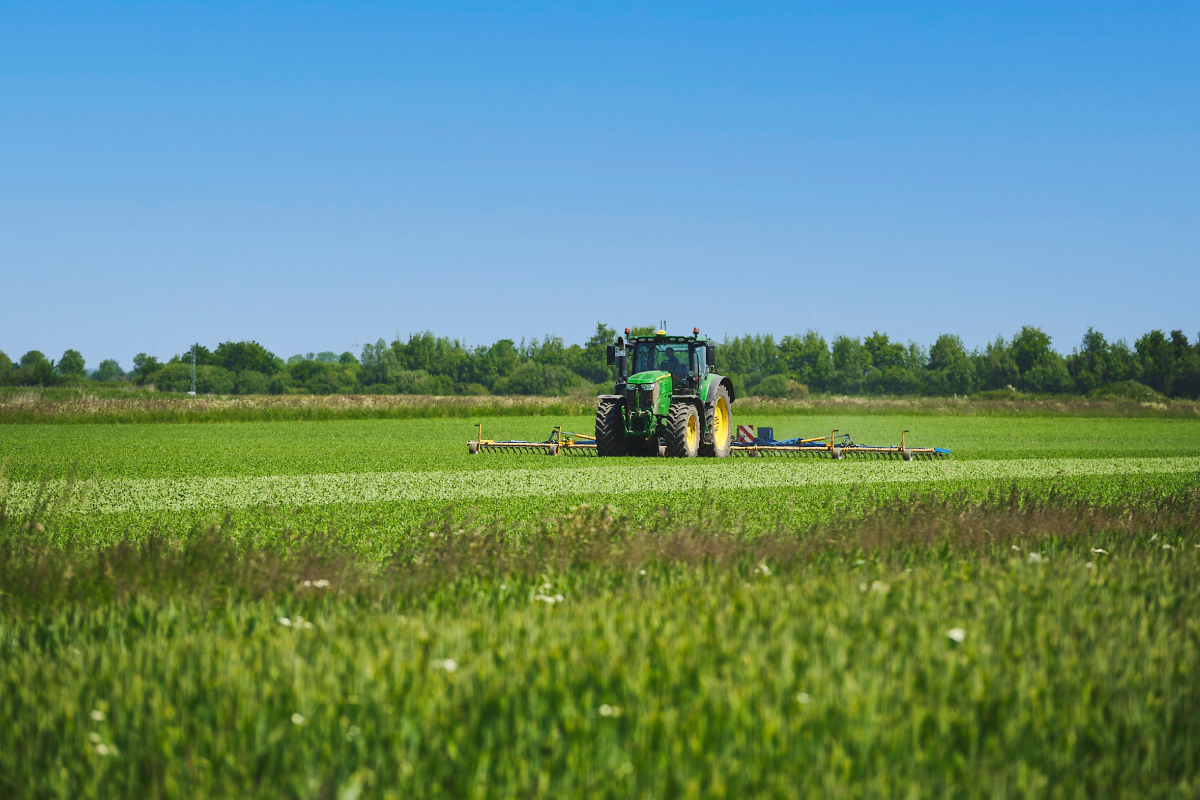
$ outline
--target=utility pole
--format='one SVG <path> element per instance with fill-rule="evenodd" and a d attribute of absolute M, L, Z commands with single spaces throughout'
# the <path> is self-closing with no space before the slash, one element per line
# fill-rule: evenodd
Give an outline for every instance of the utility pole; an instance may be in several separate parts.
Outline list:
<path fill-rule="evenodd" d="M 196 344 L 194 343 L 192 348 L 191 381 L 191 390 L 188 395 L 195 396 L 197 392 L 196 385 L 196 365 L 197 353 Z"/>

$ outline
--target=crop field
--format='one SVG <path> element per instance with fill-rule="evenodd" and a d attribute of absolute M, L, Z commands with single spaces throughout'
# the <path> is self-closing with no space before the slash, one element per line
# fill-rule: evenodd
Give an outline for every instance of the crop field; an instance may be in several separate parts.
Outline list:
<path fill-rule="evenodd" d="M 777 437 L 848 432 L 861 443 L 931 445 L 952 449 L 951 458 L 930 462 L 799 459 L 609 459 L 466 453 L 477 421 L 491 438 L 546 439 L 552 424 L 587 433 L 590 418 L 349 419 L 211 424 L 0 424 L 0 795 L 18 797 L 1193 797 L 1200 787 L 1200 420 L 1164 417 L 823 416 L 811 414 L 738 419 L 773 426 Z"/>

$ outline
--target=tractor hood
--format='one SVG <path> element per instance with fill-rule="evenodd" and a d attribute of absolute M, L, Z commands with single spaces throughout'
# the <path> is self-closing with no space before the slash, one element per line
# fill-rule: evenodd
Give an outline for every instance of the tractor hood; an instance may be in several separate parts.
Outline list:
<path fill-rule="evenodd" d="M 670 377 L 670 372 L 659 370 L 652 370 L 635 374 L 629 377 L 626 381 L 627 384 L 652 384 L 660 379 Z"/>

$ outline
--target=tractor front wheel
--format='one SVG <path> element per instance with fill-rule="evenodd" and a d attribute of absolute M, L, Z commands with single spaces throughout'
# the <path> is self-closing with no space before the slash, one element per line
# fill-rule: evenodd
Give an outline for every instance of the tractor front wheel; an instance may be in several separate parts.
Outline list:
<path fill-rule="evenodd" d="M 675 457 L 695 457 L 699 454 L 700 440 L 700 417 L 695 407 L 689 403 L 676 403 L 671 406 L 667 424 L 666 447 L 668 456 Z"/>
<path fill-rule="evenodd" d="M 598 404 L 596 419 L 596 439 L 597 455 L 602 457 L 606 456 L 613 457 L 626 455 L 626 441 L 623 415 L 621 406 L 617 403 L 610 401 L 602 401 Z"/>

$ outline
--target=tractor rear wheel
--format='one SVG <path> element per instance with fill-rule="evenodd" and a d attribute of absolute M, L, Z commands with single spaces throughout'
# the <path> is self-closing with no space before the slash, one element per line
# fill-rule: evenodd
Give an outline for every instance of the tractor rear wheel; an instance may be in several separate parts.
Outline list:
<path fill-rule="evenodd" d="M 668 457 L 695 457 L 699 454 L 700 440 L 700 418 L 695 406 L 690 403 L 676 403 L 671 406 L 667 424 L 666 447 Z"/>
<path fill-rule="evenodd" d="M 733 430 L 731 404 L 728 391 L 724 386 L 718 385 L 715 390 L 715 395 L 705 408 L 706 431 L 712 440 L 711 444 L 701 444 L 700 452 L 702 456 L 723 458 L 729 456 L 731 452 L 732 434 Z"/>
<path fill-rule="evenodd" d="M 596 437 L 597 455 L 614 457 L 627 455 L 623 413 L 620 404 L 610 401 L 602 401 L 598 404 L 596 419 Z"/>

